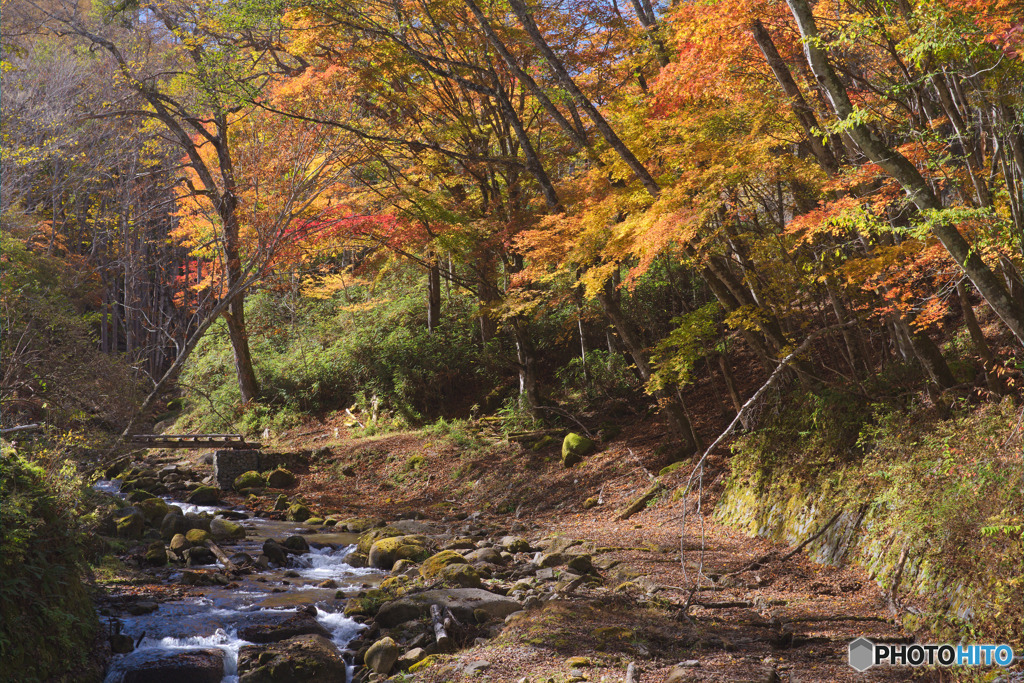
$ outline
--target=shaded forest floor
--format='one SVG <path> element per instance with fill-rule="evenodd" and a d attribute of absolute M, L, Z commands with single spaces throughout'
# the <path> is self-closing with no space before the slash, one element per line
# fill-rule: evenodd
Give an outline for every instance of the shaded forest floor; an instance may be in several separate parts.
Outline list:
<path fill-rule="evenodd" d="M 431 436 L 420 432 L 336 440 L 344 425 L 309 425 L 282 439 L 291 447 L 329 446 L 294 494 L 325 514 L 390 520 L 420 516 L 454 525 L 469 514 L 498 533 L 516 533 L 532 540 L 558 534 L 612 549 L 602 554 L 604 586 L 579 588 L 564 600 L 548 603 L 509 625 L 500 637 L 459 652 L 451 658 L 418 673 L 418 680 L 437 681 L 462 679 L 466 666 L 486 660 L 486 676 L 496 681 L 543 680 L 567 681 L 582 673 L 589 680 L 622 681 L 628 662 L 634 662 L 641 681 L 668 681 L 676 665 L 674 681 L 853 681 L 908 680 L 912 669 L 877 668 L 860 675 L 847 665 L 847 644 L 858 636 L 897 641 L 908 636 L 895 626 L 881 589 L 858 568 L 818 565 L 801 554 L 782 560 L 790 549 L 745 535 L 716 523 L 710 516 L 721 493 L 727 462 L 713 457 L 705 479 L 700 515 L 693 512 L 695 497 L 690 499 L 680 562 L 680 525 L 684 502 L 671 494 L 689 475 L 689 463 L 659 477 L 667 491 L 630 519 L 617 521 L 619 510 L 649 487 L 661 458 L 655 450 L 656 423 L 629 428 L 570 470 L 560 465 L 559 442 L 536 452 L 514 443 L 486 444 L 464 433 Z M 690 591 L 700 563 L 703 575 L 700 592 Z M 586 510 L 583 503 L 594 496 L 602 502 Z M 590 665 L 580 668 L 572 657 L 587 657 Z M 938 679 L 936 674 L 920 671 L 918 680 Z M 756 558 L 767 558 L 760 566 L 744 568 Z"/>

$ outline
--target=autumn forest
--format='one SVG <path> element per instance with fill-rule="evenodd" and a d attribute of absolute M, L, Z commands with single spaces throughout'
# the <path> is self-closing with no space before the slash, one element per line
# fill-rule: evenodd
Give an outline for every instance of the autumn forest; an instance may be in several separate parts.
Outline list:
<path fill-rule="evenodd" d="M 1024 4 L 1018 0 L 544 0 L 4 0 L 2 11 L 0 425 L 3 442 L 4 603 L 25 586 L 42 598 L 67 579 L 15 579 L 35 544 L 59 537 L 69 551 L 40 565 L 90 577 L 72 622 L 26 611 L 4 621 L 4 664 L 25 674 L 9 680 L 61 680 L 76 668 L 107 680 L 137 680 L 124 651 L 95 657 L 81 636 L 116 643 L 107 626 L 67 627 L 118 610 L 118 586 L 175 564 L 175 535 L 150 519 L 140 489 L 170 503 L 209 484 L 196 451 L 139 448 L 133 434 L 231 434 L 305 460 L 254 469 L 259 485 L 220 482 L 221 500 L 261 520 L 305 515 L 359 533 L 358 560 L 403 580 L 338 603 L 365 631 L 330 635 L 360 680 L 459 680 L 484 673 L 494 680 L 738 680 L 736 644 L 765 680 L 848 680 L 847 643 L 859 634 L 900 642 L 1022 642 L 1022 388 L 1024 384 Z M 485 579 L 449 576 L 453 584 L 518 597 L 525 615 L 546 614 L 545 633 L 510 615 L 502 635 L 464 622 L 456 605 L 433 620 L 453 633 L 416 648 L 383 614 L 433 584 L 432 560 L 460 551 Z M 208 680 L 291 681 L 264 660 L 297 656 L 278 645 L 253 655 L 219 644 L 238 660 Z M 446 525 L 443 531 L 406 525 L 407 552 L 378 564 L 373 552 L 402 518 Z M 739 613 L 760 601 L 817 606 L 768 620 L 768 641 Z M 561 620 L 631 630 L 633 640 L 558 634 Z M 32 663 L 40 649 L 24 637 L 57 629 L 55 669 Z M 704 555 L 737 529 L 750 535 L 736 557 Z M 121 533 L 128 500 L 156 531 Z M 645 547 L 664 547 L 670 570 L 628 556 Z M 824 567 L 854 573 L 806 596 Z M 819 610 L 847 630 L 803 632 Z M 246 562 L 217 555 L 223 574 L 238 582 Z M 636 608 L 651 611 L 631 625 L 600 621 Z M 569 562 L 544 588 L 544 556 Z M 895 666 L 849 680 L 906 680 Z M 660 620 L 697 635 L 659 640 Z M 801 639 L 835 655 L 822 671 Z M 267 471 L 300 472 L 281 494 Z M 117 479 L 127 500 L 97 491 L 95 482 Z M 796 560 L 816 579 L 783 580 Z M 951 680 L 976 680 L 977 667 L 959 667 Z M 513 531 L 533 560 L 505 544 Z M 721 618 L 737 630 L 708 635 Z M 396 568 L 415 559 L 409 584 Z M 524 666 L 523 646 L 543 653 Z M 489 547 L 509 557 L 480 560 Z"/>

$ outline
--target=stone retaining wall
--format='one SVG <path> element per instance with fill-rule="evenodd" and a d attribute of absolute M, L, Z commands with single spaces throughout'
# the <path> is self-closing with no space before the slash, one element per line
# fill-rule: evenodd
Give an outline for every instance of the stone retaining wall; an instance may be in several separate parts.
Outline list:
<path fill-rule="evenodd" d="M 262 453 L 257 450 L 242 450 L 226 449 L 215 451 L 213 459 L 214 477 L 220 489 L 231 489 L 236 478 L 243 473 L 250 471 L 265 471 L 283 467 L 293 471 L 307 467 L 309 460 L 308 453 Z"/>

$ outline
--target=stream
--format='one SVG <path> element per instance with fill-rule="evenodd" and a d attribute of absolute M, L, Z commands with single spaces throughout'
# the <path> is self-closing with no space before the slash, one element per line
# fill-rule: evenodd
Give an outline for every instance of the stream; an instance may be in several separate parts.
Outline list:
<path fill-rule="evenodd" d="M 220 649 L 224 655 L 224 683 L 238 682 L 237 660 L 240 647 L 251 644 L 239 638 L 238 631 L 245 627 L 276 622 L 300 608 L 316 606 L 316 620 L 330 632 L 333 643 L 343 652 L 363 627 L 357 622 L 343 614 L 335 596 L 338 591 L 355 592 L 377 583 L 384 577 L 379 570 L 352 567 L 343 560 L 355 547 L 357 535 L 348 533 L 319 533 L 299 523 L 250 517 L 235 520 L 247 530 L 245 540 L 217 542 L 230 555 L 243 552 L 255 558 L 260 555 L 264 541 L 270 538 L 281 540 L 300 533 L 310 544 L 310 553 L 289 556 L 289 566 L 262 570 L 254 567 L 253 572 L 233 579 L 233 586 L 203 586 L 189 599 L 160 602 L 154 612 L 137 616 L 119 615 L 120 631 L 138 643 L 132 653 L 114 655 L 104 683 L 122 683 L 126 674 L 147 662 L 181 652 Z M 164 497 L 168 505 L 177 505 L 185 512 L 218 514 L 226 511 L 245 512 L 236 508 L 192 505 Z M 209 569 L 218 565 L 203 565 L 185 568 L 172 567 L 168 581 L 177 584 L 184 569 Z M 96 489 L 119 495 L 118 482 L 109 480 L 96 483 Z M 317 587 L 327 580 L 335 582 L 332 587 Z M 351 664 L 347 675 L 351 680 Z M 100 617 L 107 624 L 108 617 Z"/>

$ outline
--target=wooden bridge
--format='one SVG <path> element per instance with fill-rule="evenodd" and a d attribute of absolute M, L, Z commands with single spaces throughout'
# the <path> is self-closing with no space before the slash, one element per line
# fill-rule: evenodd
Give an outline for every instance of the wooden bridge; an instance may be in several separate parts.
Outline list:
<path fill-rule="evenodd" d="M 261 444 L 246 441 L 242 434 L 182 434 L 178 435 L 166 434 L 137 434 L 129 437 L 130 442 L 154 448 L 185 448 L 189 449 L 212 448 L 221 448 L 254 450 L 261 448 Z"/>

